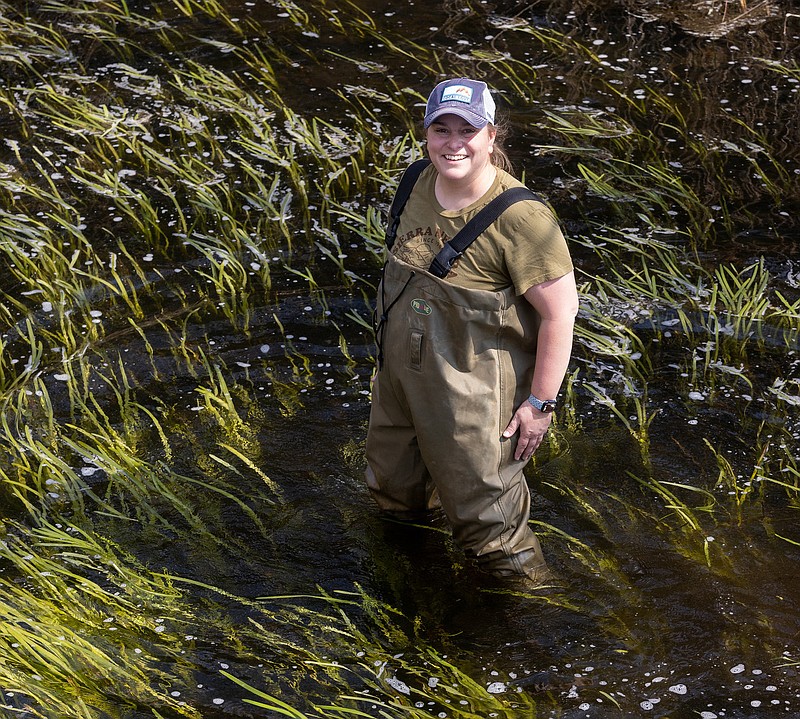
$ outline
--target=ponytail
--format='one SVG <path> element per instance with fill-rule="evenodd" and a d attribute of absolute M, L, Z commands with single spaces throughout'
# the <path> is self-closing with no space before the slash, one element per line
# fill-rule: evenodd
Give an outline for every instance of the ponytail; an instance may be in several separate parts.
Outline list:
<path fill-rule="evenodd" d="M 513 166 L 503 145 L 509 134 L 509 126 L 506 120 L 502 119 L 498 124 L 494 125 L 495 135 L 493 150 L 490 156 L 492 165 L 514 176 Z"/>

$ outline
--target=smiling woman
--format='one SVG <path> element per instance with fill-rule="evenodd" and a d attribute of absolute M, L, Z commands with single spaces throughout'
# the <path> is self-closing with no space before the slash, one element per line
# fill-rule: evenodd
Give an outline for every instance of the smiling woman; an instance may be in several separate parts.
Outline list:
<path fill-rule="evenodd" d="M 496 138 L 494 101 L 485 83 L 463 77 L 438 83 L 428 99 L 424 123 L 431 166 L 423 170 L 406 203 L 382 282 L 377 316 L 383 318 L 380 337 L 386 361 L 380 364 L 375 380 L 367 446 L 367 482 L 381 510 L 395 517 L 411 517 L 440 506 L 450 522 L 456 542 L 488 572 L 499 577 L 522 576 L 538 585 L 546 581 L 548 573 L 538 540 L 528 526 L 531 500 L 522 470 L 546 434 L 570 357 L 577 294 L 566 242 L 550 212 L 538 199 L 511 205 L 462 252 L 445 278 L 425 272 L 434 256 L 492 201 L 522 184 L 492 163 Z"/>

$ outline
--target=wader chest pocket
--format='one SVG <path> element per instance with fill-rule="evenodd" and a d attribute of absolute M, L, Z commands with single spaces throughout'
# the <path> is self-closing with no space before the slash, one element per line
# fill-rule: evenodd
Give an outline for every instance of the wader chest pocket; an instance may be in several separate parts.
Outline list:
<path fill-rule="evenodd" d="M 410 367 L 417 370 L 421 369 L 423 345 L 423 333 L 418 330 L 412 330 L 410 337 Z"/>

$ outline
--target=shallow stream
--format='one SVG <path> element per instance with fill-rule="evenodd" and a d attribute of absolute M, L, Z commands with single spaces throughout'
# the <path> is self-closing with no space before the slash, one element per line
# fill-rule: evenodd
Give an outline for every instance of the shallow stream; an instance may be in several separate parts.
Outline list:
<path fill-rule="evenodd" d="M 797 63 L 800 9 L 792 2 L 397 2 L 253 0 L 91 0 L 0 2 L 0 218 L 2 314 L 3 615 L 0 682 L 8 717 L 586 717 L 756 718 L 800 716 L 799 488 L 800 484 L 800 68 Z M 426 93 L 441 76 L 483 76 L 495 89 L 512 128 L 509 150 L 521 176 L 552 203 L 569 237 L 583 296 L 576 350 L 555 432 L 527 471 L 534 498 L 531 520 L 560 583 L 557 588 L 527 595 L 487 583 L 451 543 L 445 523 L 407 529 L 380 520 L 361 480 L 374 348 L 368 324 L 380 265 L 381 225 L 399 171 L 422 151 L 417 128 Z"/>

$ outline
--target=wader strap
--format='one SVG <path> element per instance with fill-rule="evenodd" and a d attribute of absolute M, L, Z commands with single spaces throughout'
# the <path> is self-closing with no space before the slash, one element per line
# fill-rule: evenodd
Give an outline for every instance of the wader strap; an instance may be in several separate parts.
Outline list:
<path fill-rule="evenodd" d="M 394 243 L 402 211 L 420 174 L 431 162 L 428 158 L 424 158 L 414 162 L 407 168 L 402 176 L 395 194 L 390 210 L 390 224 L 386 234 L 386 245 L 389 250 Z"/>
<path fill-rule="evenodd" d="M 388 316 L 390 311 L 400 298 L 416 273 L 412 271 L 402 288 L 398 294 L 387 307 L 385 303 L 386 299 L 385 292 L 385 285 L 383 279 L 380 284 L 381 290 L 381 303 L 383 310 L 380 318 L 374 317 L 373 324 L 375 329 L 376 341 L 378 352 L 377 362 L 378 370 L 382 369 L 384 355 L 383 352 L 383 337 L 385 326 L 388 321 Z M 382 274 L 385 274 L 385 263 Z"/>
<path fill-rule="evenodd" d="M 447 242 L 436 256 L 430 266 L 429 273 L 443 279 L 450 271 L 453 264 L 474 241 L 484 231 L 509 207 L 515 203 L 524 200 L 533 200 L 545 203 L 541 198 L 526 187 L 516 187 L 506 190 L 479 211 L 451 240 Z"/>

